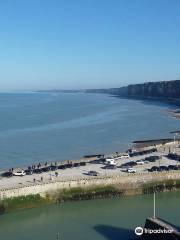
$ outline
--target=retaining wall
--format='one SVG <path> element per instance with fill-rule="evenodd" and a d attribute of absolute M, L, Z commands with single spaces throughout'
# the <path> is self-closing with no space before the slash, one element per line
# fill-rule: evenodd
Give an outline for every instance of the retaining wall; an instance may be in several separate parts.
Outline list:
<path fill-rule="evenodd" d="M 23 196 L 26 196 L 32 194 L 40 194 L 43 198 L 47 193 L 50 194 L 58 190 L 65 189 L 70 189 L 76 187 L 82 187 L 82 188 L 94 186 L 109 185 L 115 185 L 123 189 L 132 188 L 136 188 L 141 185 L 145 183 L 156 181 L 161 181 L 171 179 L 180 179 L 180 171 L 172 171 L 174 172 L 152 173 L 126 174 L 128 175 L 121 176 L 123 175 L 116 175 L 96 177 L 79 178 L 67 180 L 61 180 L 44 183 L 43 182 L 38 184 L 31 185 L 25 186 L 21 186 L 17 188 L 5 189 L 0 189 L 0 199 L 2 200 L 8 198 Z"/>

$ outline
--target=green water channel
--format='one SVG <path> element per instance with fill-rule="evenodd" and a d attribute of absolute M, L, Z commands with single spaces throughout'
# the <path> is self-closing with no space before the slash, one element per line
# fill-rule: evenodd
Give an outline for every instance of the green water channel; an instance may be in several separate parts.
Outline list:
<path fill-rule="evenodd" d="M 0 216 L 0 239 L 12 240 L 50 240 L 57 239 L 55 234 L 59 233 L 59 239 L 66 240 L 76 239 L 81 240 L 100 240 L 133 239 L 135 227 L 144 225 L 146 217 L 153 216 L 153 195 L 145 195 L 143 196 L 124 197 L 120 199 L 111 199 L 71 202 L 56 205 L 52 205 L 40 208 L 21 211 Z M 180 191 L 175 192 L 160 193 L 156 195 L 156 206 L 157 216 L 158 216 L 176 225 L 180 225 Z"/>

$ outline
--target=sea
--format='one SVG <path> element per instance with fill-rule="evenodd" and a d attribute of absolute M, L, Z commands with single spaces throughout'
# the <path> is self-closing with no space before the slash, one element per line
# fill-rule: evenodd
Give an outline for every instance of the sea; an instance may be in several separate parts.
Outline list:
<path fill-rule="evenodd" d="M 169 114 L 168 111 L 172 106 L 162 103 L 148 101 L 124 99 L 105 94 L 85 93 L 40 92 L 21 93 L 0 93 L 0 169 L 4 169 L 12 167 L 27 166 L 34 163 L 60 161 L 74 159 L 78 159 L 89 154 L 102 154 L 126 150 L 131 147 L 134 140 L 138 140 L 173 137 L 170 131 L 179 130 L 180 121 Z"/>
<path fill-rule="evenodd" d="M 176 107 L 164 103 L 138 100 L 122 99 L 111 95 L 90 93 L 35 92 L 21 93 L 0 93 L 0 168 L 3 169 L 18 166 L 27 166 L 37 162 L 54 161 L 60 161 L 80 158 L 84 155 L 91 154 L 100 154 L 109 153 L 117 151 L 123 151 L 132 146 L 132 141 L 139 140 L 173 137 L 169 132 L 179 130 L 180 121 L 169 114 L 168 110 Z M 144 226 L 146 218 L 153 215 L 153 195 L 146 195 L 141 196 L 124 197 L 117 199 L 106 199 L 63 203 L 6 214 L 0 217 L 0 239 L 13 240 L 114 240 L 135 239 L 134 229 L 139 226 Z M 172 192 L 160 193 L 156 195 L 156 208 L 157 216 L 178 226 L 180 222 L 180 191 Z"/>

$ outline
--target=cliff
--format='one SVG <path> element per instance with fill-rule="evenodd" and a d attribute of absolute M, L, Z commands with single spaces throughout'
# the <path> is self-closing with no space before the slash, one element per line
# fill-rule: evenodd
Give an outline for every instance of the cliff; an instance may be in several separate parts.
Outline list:
<path fill-rule="evenodd" d="M 126 91 L 127 96 L 131 96 L 147 98 L 155 98 L 176 99 L 180 99 L 180 80 L 174 80 L 176 81 L 171 81 L 153 82 L 147 82 L 149 83 L 131 85 L 127 86 L 127 93 Z"/>
<path fill-rule="evenodd" d="M 151 82 L 144 83 L 140 84 L 132 84 L 125 87 L 106 89 L 87 90 L 87 92 L 92 92 L 107 93 L 122 97 L 134 98 L 153 99 L 157 99 L 175 102 L 179 104 L 180 104 L 180 80 L 173 80 L 171 81 Z"/>

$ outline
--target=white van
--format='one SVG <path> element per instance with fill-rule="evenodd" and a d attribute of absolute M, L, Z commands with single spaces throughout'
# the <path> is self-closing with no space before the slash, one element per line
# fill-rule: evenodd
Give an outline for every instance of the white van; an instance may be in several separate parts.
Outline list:
<path fill-rule="evenodd" d="M 106 165 L 112 165 L 114 166 L 118 163 L 116 163 L 114 158 L 107 158 L 105 162 Z"/>

